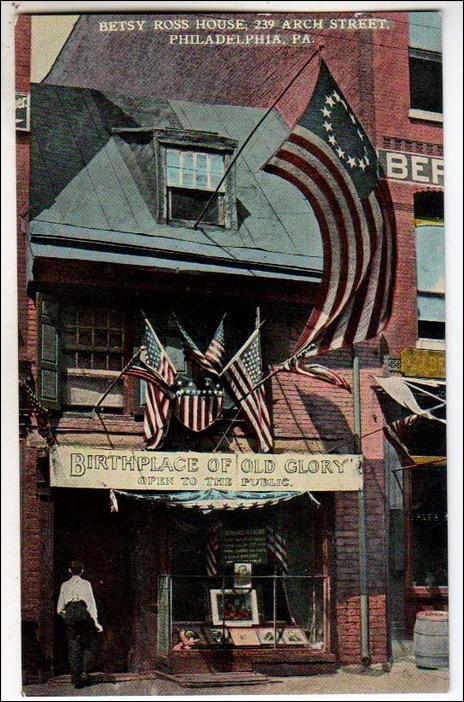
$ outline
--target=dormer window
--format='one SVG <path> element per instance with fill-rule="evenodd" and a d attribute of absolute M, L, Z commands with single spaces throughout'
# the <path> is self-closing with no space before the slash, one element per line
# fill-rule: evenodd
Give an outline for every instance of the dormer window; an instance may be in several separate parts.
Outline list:
<path fill-rule="evenodd" d="M 166 183 L 167 219 L 171 222 L 187 222 L 196 221 L 202 213 L 212 193 L 218 190 L 202 218 L 203 223 L 221 226 L 225 226 L 225 203 L 226 181 L 220 184 L 225 172 L 225 159 L 224 154 L 205 151 L 195 151 L 190 149 L 166 148 Z"/>
<path fill-rule="evenodd" d="M 157 155 L 158 173 L 159 221 L 167 224 L 191 227 L 201 218 L 198 227 L 233 229 L 237 227 L 235 180 L 235 167 L 230 168 L 238 142 L 215 133 L 172 129 L 165 130 L 154 130 L 153 135 Z M 204 209 L 211 198 L 207 210 Z"/>

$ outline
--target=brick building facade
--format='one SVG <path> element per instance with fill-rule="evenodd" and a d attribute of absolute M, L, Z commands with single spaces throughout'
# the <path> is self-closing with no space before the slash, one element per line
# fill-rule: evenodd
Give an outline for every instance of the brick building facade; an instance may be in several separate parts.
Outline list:
<path fill-rule="evenodd" d="M 315 297 L 321 274 L 310 255 L 318 250 L 317 240 L 312 241 L 307 275 L 289 271 L 276 252 L 264 275 L 251 259 L 226 272 L 223 261 L 202 269 L 179 244 L 175 260 L 166 242 L 158 245 L 158 253 L 144 254 L 134 235 L 130 245 L 117 239 L 115 232 L 128 232 L 111 220 L 114 212 L 98 199 L 105 192 L 117 192 L 111 181 L 99 195 L 91 179 L 115 177 L 94 159 L 106 146 L 105 130 L 138 126 L 178 129 L 182 109 L 192 124 L 203 120 L 189 104 L 204 104 L 219 123 L 220 106 L 227 105 L 237 124 L 249 114 L 262 115 L 301 63 L 302 48 L 247 48 L 245 52 L 189 47 L 188 62 L 180 49 L 161 51 L 160 34 L 117 37 L 125 49 L 113 61 L 110 37 L 97 38 L 93 15 L 81 16 L 47 78 L 34 91 L 31 132 L 18 133 L 18 245 L 20 365 L 23 377 L 31 374 L 39 391 L 41 364 L 38 333 L 43 321 L 42 301 L 51 298 L 67 308 L 92 309 L 92 301 L 125 310 L 123 361 L 140 342 L 140 322 L 130 309 L 149 304 L 159 298 L 161 334 L 172 333 L 166 314 L 173 309 L 186 320 L 203 304 L 209 316 L 204 335 L 225 310 L 231 320 L 230 342 L 244 342 L 240 321 L 251 328 L 256 304 L 266 322 L 262 333 L 264 361 L 272 365 L 288 357 L 307 316 L 307 300 Z M 357 346 L 360 362 L 361 440 L 356 435 L 353 395 L 321 381 L 281 372 L 273 378 L 269 388 L 276 453 L 363 454 L 366 515 L 369 659 L 379 663 L 391 658 L 392 637 L 411 636 L 411 612 L 418 606 L 446 606 L 446 591 L 415 594 L 408 563 L 391 574 L 394 560 L 411 558 L 410 506 L 405 501 L 400 508 L 409 549 L 404 556 L 394 555 L 390 544 L 392 471 L 400 465 L 383 438 L 384 410 L 374 378 L 402 374 L 400 354 L 419 345 L 414 202 L 417 192 L 443 190 L 438 163 L 441 157 L 442 127 L 437 111 L 411 107 L 411 23 L 407 13 L 381 13 L 395 25 L 394 48 L 385 30 L 320 33 L 325 60 L 379 153 L 383 151 L 395 210 L 399 249 L 396 292 L 392 317 L 383 337 Z M 87 564 L 108 634 L 102 657 L 109 669 L 141 670 L 160 665 L 156 589 L 151 594 L 151 607 L 139 590 L 129 592 L 127 580 L 146 579 L 174 571 L 179 508 L 148 507 L 121 496 L 119 514 L 110 514 L 107 491 L 71 490 L 50 487 L 48 448 L 23 397 L 21 423 L 23 666 L 28 679 L 65 670 L 62 629 L 54 614 L 57 589 L 70 557 L 81 557 Z M 324 648 L 306 657 L 295 651 L 281 654 L 281 673 L 317 672 L 362 659 L 359 568 L 359 504 L 356 492 L 322 493 L 319 513 L 307 505 L 297 506 L 314 526 L 312 541 L 328 590 L 323 600 Z M 125 378 L 112 410 L 99 415 L 90 412 L 90 399 L 77 410 L 70 399 L 50 404 L 58 444 L 139 449 L 143 447 L 140 389 L 134 380 Z M 315 71 L 306 71 L 277 105 L 268 142 L 293 125 L 305 107 L 314 87 Z M 22 16 L 17 25 L 17 91 L 29 92 L 30 18 Z M 47 113 L 56 115 L 49 128 L 65 135 L 54 151 L 38 132 L 35 150 L 36 182 L 44 184 L 29 200 L 28 181 L 34 124 L 46 125 Z M 211 451 L 228 425 L 223 422 L 203 439 L 176 432 L 165 449 Z M 353 385 L 353 355 L 351 349 L 334 353 L 323 361 Z M 239 421 L 231 433 L 230 451 L 257 450 L 247 423 Z M 100 206 L 112 234 L 90 242 L 94 210 Z M 266 670 L 277 661 L 256 656 L 233 656 L 234 665 Z M 185 670 L 199 660 L 169 655 L 172 669 Z M 414 47 L 419 60 L 437 61 L 437 49 Z M 81 170 L 86 172 L 93 189 L 91 203 L 84 183 L 71 192 Z M 79 246 L 64 229 L 81 226 Z M 216 70 L 204 75 L 198 60 L 206 58 Z M 147 536 L 157 543 L 151 550 L 146 547 Z M 105 389 L 107 380 L 92 395 L 93 399 Z M 189 321 L 202 326 L 197 313 Z M 46 107 L 54 103 L 64 114 Z M 77 541 L 68 519 L 76 525 Z"/>

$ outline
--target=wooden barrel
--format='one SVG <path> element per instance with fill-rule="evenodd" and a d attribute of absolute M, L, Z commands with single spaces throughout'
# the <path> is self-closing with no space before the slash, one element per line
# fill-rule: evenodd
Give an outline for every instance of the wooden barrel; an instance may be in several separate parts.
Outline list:
<path fill-rule="evenodd" d="M 448 622 L 448 613 L 440 611 L 425 611 L 417 614 L 414 630 L 414 648 L 416 665 L 420 667 L 434 669 L 440 668 L 448 666 L 448 641 L 449 637 Z"/>

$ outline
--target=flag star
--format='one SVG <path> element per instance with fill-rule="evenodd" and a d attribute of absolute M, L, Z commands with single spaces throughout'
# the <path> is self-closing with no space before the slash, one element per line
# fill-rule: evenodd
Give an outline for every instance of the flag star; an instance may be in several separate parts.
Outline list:
<path fill-rule="evenodd" d="M 356 119 L 352 113 L 350 113 L 350 118 L 354 125 L 356 123 Z"/>
<path fill-rule="evenodd" d="M 341 103 L 344 107 L 346 111 L 347 109 L 347 104 L 345 100 L 341 99 L 340 100 Z"/>
<path fill-rule="evenodd" d="M 324 122 L 323 125 L 325 129 L 327 132 L 332 131 L 332 127 L 331 123 L 327 122 Z"/>
<path fill-rule="evenodd" d="M 341 98 L 337 91 L 334 91 L 332 94 L 337 102 L 340 102 L 341 100 Z"/>
<path fill-rule="evenodd" d="M 362 169 L 363 173 L 366 167 L 366 163 L 365 165 L 364 159 L 358 159 L 359 163 L 359 167 Z"/>
<path fill-rule="evenodd" d="M 325 101 L 330 107 L 333 107 L 335 103 L 332 97 L 330 96 L 326 96 Z"/>
<path fill-rule="evenodd" d="M 348 157 L 348 164 L 349 164 L 351 168 L 355 167 L 356 163 L 356 159 L 352 157 Z"/>
<path fill-rule="evenodd" d="M 368 158 L 367 154 L 365 154 L 364 159 L 365 164 L 368 165 L 370 164 L 370 162 Z"/>
<path fill-rule="evenodd" d="M 341 159 L 343 159 L 345 155 L 345 152 L 339 147 L 337 147 L 336 151 L 338 155 Z"/>
<path fill-rule="evenodd" d="M 332 135 L 330 135 L 328 139 L 329 142 L 333 145 L 335 145 L 337 143 L 335 137 Z"/>
<path fill-rule="evenodd" d="M 325 107 L 321 110 L 321 111 L 324 117 L 330 117 L 331 113 L 332 112 Z"/>
<path fill-rule="evenodd" d="M 361 140 L 365 139 L 364 138 L 364 137 L 360 130 L 358 129 L 357 128 L 357 133 Z"/>

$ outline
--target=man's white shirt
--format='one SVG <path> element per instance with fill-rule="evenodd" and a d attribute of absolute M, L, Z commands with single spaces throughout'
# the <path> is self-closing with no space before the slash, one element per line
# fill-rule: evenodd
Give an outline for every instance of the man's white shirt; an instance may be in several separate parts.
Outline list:
<path fill-rule="evenodd" d="M 90 582 L 82 578 L 78 575 L 73 575 L 70 579 L 64 582 L 61 586 L 57 607 L 57 611 L 59 615 L 63 615 L 67 604 L 72 601 L 83 601 L 86 605 L 92 619 L 94 620 L 97 630 L 102 630 L 98 621 L 98 617 L 96 605 L 92 589 Z"/>

